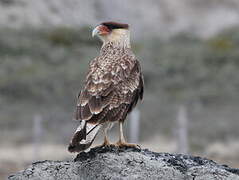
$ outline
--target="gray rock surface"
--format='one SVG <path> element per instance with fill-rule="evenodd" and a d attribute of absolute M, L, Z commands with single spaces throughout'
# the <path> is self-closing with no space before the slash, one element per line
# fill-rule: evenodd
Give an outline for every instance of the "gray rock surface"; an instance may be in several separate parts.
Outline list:
<path fill-rule="evenodd" d="M 49 160 L 33 163 L 30 167 L 13 175 L 9 176 L 9 180 L 24 180 L 28 179 L 37 180 L 43 179 L 56 180 L 73 180 L 110 179 L 114 180 L 123 179 L 130 179 L 128 180 L 137 179 L 150 179 L 173 180 L 219 180 L 239 180 L 239 169 L 234 169 L 224 165 L 220 165 L 210 160 L 204 158 L 186 155 L 178 154 L 160 153 L 152 152 L 146 149 L 140 149 L 108 147 L 102 148 L 92 148 L 88 153 L 83 152 L 77 155 L 77 157 L 72 161 L 49 161 Z"/>

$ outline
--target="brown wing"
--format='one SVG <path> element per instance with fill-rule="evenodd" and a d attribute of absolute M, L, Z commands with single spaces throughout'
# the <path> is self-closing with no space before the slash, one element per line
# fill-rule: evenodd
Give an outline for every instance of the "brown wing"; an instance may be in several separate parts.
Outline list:
<path fill-rule="evenodd" d="M 126 55 L 121 58 L 104 69 L 105 68 L 100 68 L 97 60 L 93 61 L 90 66 L 90 70 L 88 73 L 85 85 L 78 98 L 78 102 L 75 117 L 78 120 L 85 120 L 90 123 L 102 123 L 108 121 L 114 121 L 125 120 L 127 113 L 131 111 L 135 106 L 139 98 L 142 99 L 143 97 L 143 79 L 139 62 L 132 56 Z"/>

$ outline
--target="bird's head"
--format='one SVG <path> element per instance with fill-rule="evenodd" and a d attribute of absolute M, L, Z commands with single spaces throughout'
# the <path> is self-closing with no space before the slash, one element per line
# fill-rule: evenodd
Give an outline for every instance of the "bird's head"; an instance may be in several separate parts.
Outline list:
<path fill-rule="evenodd" d="M 128 24 L 124 24 L 115 22 L 104 22 L 97 26 L 96 26 L 92 32 L 92 36 L 97 36 L 102 40 L 104 44 L 108 42 L 120 42 L 129 43 L 129 26 Z"/>

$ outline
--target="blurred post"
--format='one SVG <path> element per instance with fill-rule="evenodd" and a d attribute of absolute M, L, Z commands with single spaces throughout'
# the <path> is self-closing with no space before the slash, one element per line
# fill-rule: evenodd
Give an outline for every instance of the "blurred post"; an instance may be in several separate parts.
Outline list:
<path fill-rule="evenodd" d="M 138 143 L 139 139 L 139 135 L 140 121 L 140 111 L 136 108 L 131 112 L 130 116 L 130 120 L 129 123 L 130 123 L 129 132 L 129 141 L 133 143 Z"/>
<path fill-rule="evenodd" d="M 38 114 L 36 114 L 35 116 L 34 114 L 33 123 L 33 158 L 35 159 L 39 159 L 40 155 L 40 146 L 42 134 L 43 133 L 42 126 L 42 116 Z"/>
<path fill-rule="evenodd" d="M 185 105 L 180 105 L 178 110 L 177 119 L 177 131 L 176 135 L 177 143 L 177 151 L 180 153 L 188 153 L 189 148 L 188 147 L 188 124 L 187 107 L 186 109 Z"/>

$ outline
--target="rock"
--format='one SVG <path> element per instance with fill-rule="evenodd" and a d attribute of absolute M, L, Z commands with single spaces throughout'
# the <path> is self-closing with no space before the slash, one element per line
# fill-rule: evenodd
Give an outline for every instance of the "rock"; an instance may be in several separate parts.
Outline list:
<path fill-rule="evenodd" d="M 127 179 L 131 180 L 135 179 L 139 180 L 150 179 L 173 180 L 181 180 L 179 179 L 188 180 L 239 180 L 239 169 L 235 169 L 231 168 L 226 165 L 221 165 L 211 160 L 200 157 L 180 154 L 160 153 L 152 152 L 146 149 L 126 148 L 118 148 L 111 146 L 113 147 L 94 148 L 87 152 L 79 153 L 73 161 L 50 161 L 48 160 L 34 163 L 26 169 L 8 177 L 11 180 L 26 180 L 30 179 L 35 180 L 43 179 L 66 180 L 76 180 L 113 179 L 111 180 Z"/>

